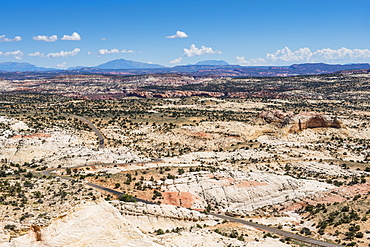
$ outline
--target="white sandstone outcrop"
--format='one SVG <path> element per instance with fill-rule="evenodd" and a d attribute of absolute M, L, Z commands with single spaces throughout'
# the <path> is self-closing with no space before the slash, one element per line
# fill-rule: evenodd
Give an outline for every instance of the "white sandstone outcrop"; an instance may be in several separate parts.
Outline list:
<path fill-rule="evenodd" d="M 0 147 L 2 151 L 0 155 L 0 159 L 5 158 L 10 162 L 22 164 L 25 162 L 29 163 L 34 162 L 39 162 L 39 165 L 45 165 L 49 167 L 82 165 L 100 163 L 123 163 L 135 161 L 143 161 L 137 155 L 126 147 L 110 148 L 106 148 L 99 150 L 95 150 L 97 145 L 94 140 L 92 146 L 83 138 L 79 134 L 57 128 L 47 130 L 46 133 L 22 134 L 18 132 L 19 128 L 24 128 L 28 127 L 24 123 L 8 118 L 2 118 L 0 122 L 5 122 L 10 125 L 8 130 L 0 131 Z"/>
<path fill-rule="evenodd" d="M 254 228 L 247 231 L 254 236 L 249 237 L 243 242 L 236 239 L 223 236 L 212 231 L 212 227 L 200 229 L 191 227 L 200 221 L 189 222 L 186 224 L 181 224 L 181 220 L 177 221 L 173 218 L 171 223 L 175 227 L 184 227 L 180 233 L 167 233 L 162 235 L 150 236 L 148 233 L 144 234 L 141 230 L 149 221 L 145 220 L 141 223 L 136 222 L 142 218 L 132 215 L 121 215 L 117 209 L 105 201 L 101 200 L 96 202 L 88 201 L 83 202 L 70 210 L 67 215 L 62 218 L 56 219 L 48 226 L 44 228 L 33 225 L 26 235 L 16 238 L 11 239 L 10 242 L 3 242 L 0 247 L 56 247 L 67 246 L 69 247 L 100 246 L 155 247 L 186 247 L 201 246 L 208 247 L 241 246 L 249 246 L 262 247 L 266 246 L 281 247 L 291 246 L 280 242 L 277 239 L 263 238 L 259 235 L 263 234 Z M 160 229 L 165 221 L 160 221 L 161 216 L 158 214 L 163 213 L 163 218 L 170 220 L 172 217 L 185 217 L 203 220 L 202 225 L 204 222 L 216 224 L 211 216 L 203 215 L 198 212 L 166 205 L 150 205 L 115 202 L 111 202 L 117 206 L 121 206 L 121 212 L 131 214 L 135 211 L 140 211 L 148 213 L 148 219 L 158 219 L 151 222 L 153 227 Z"/>
<path fill-rule="evenodd" d="M 28 234 L 18 238 L 12 239 L 10 242 L 1 244 L 0 247 L 21 246 L 37 247 L 46 246 L 68 246 L 72 247 L 83 246 L 134 246 L 164 246 L 154 242 L 151 238 L 145 235 L 135 227 L 126 219 L 120 214 L 118 210 L 105 201 L 93 202 L 89 201 L 81 204 L 75 207 L 62 219 L 55 219 L 48 227 L 44 228 L 32 227 Z"/>
<path fill-rule="evenodd" d="M 187 173 L 174 180 L 167 179 L 162 186 L 164 203 L 199 209 L 203 209 L 210 205 L 222 211 L 237 211 L 240 213 L 252 211 L 258 208 L 283 202 L 287 200 L 308 196 L 308 195 L 329 189 L 335 186 L 328 184 L 306 179 L 297 179 L 286 175 L 282 175 L 259 171 L 251 172 L 247 173 L 239 171 L 220 171 L 215 173 L 203 172 Z"/>

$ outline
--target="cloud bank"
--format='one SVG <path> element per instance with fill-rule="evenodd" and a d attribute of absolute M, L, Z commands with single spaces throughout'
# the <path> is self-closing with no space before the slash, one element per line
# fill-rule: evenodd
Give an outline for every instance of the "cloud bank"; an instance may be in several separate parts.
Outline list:
<path fill-rule="evenodd" d="M 12 40 L 11 38 L 6 38 L 5 35 L 0 35 L 0 42 L 17 42 L 22 40 L 23 39 L 19 36 L 15 36 Z"/>
<path fill-rule="evenodd" d="M 185 38 L 189 36 L 184 32 L 180 31 L 179 31 L 177 31 L 175 35 L 167 36 L 165 37 L 168 38 L 172 39 Z"/>
<path fill-rule="evenodd" d="M 207 54 L 222 54 L 222 52 L 221 51 L 213 50 L 211 47 L 201 46 L 201 48 L 197 48 L 194 44 L 192 44 L 189 49 L 184 48 L 184 55 L 188 57 L 192 57 Z"/>
<path fill-rule="evenodd" d="M 343 47 L 339 49 L 332 49 L 328 48 L 312 51 L 307 47 L 299 49 L 295 51 L 291 51 L 288 46 L 273 53 L 268 53 L 265 58 L 261 58 L 246 60 L 245 57 L 235 57 L 239 64 L 252 65 L 276 65 L 283 64 L 283 65 L 295 63 L 319 63 L 317 62 L 336 63 L 369 62 L 370 58 L 370 49 L 350 49 Z"/>

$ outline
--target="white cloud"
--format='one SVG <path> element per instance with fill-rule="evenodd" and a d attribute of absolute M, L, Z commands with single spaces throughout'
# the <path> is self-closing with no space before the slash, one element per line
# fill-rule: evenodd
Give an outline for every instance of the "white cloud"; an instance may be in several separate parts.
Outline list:
<path fill-rule="evenodd" d="M 170 64 L 177 64 L 181 62 L 183 58 L 181 57 L 175 59 L 171 61 L 170 60 Z"/>
<path fill-rule="evenodd" d="M 245 57 L 238 57 L 237 55 L 236 59 L 238 64 L 243 64 L 247 63 L 247 59 L 246 61 Z"/>
<path fill-rule="evenodd" d="M 174 39 L 181 38 L 185 38 L 189 36 L 184 32 L 180 31 L 177 31 L 175 35 L 167 36 L 165 37 L 168 38 Z"/>
<path fill-rule="evenodd" d="M 280 64 L 285 65 L 295 63 L 316 63 L 320 62 L 331 63 L 344 63 L 369 62 L 370 58 L 370 49 L 350 49 L 343 47 L 339 49 L 334 49 L 326 48 L 314 51 L 312 51 L 307 47 L 299 49 L 295 51 L 291 51 L 287 46 L 285 48 L 278 50 L 274 53 L 268 53 L 265 58 L 250 59 L 249 61 L 245 61 L 245 64 L 252 65 L 268 65 L 266 64 L 274 65 L 278 65 Z"/>
<path fill-rule="evenodd" d="M 131 50 L 125 50 L 127 49 L 123 50 L 122 49 L 121 53 L 135 53 L 135 51 Z"/>
<path fill-rule="evenodd" d="M 23 39 L 19 36 L 15 36 L 12 40 L 11 38 L 6 38 L 5 35 L 0 35 L 0 42 L 15 42 L 20 41 Z"/>
<path fill-rule="evenodd" d="M 301 48 L 298 50 L 293 52 L 287 47 L 284 48 L 273 53 L 268 53 L 266 56 L 266 61 L 275 63 L 278 62 L 307 62 L 312 60 L 313 53 L 311 52 L 309 48 Z"/>
<path fill-rule="evenodd" d="M 70 35 L 65 35 L 60 39 L 63 40 L 73 41 L 77 41 L 81 40 L 81 36 L 76 32 L 73 32 L 73 34 L 69 36 Z"/>
<path fill-rule="evenodd" d="M 65 68 L 67 64 L 67 62 L 64 62 L 60 64 L 57 64 L 57 67 L 61 68 Z"/>
<path fill-rule="evenodd" d="M 75 50 L 69 51 L 61 51 L 57 53 L 48 53 L 46 57 L 49 58 L 65 57 L 69 57 L 78 55 L 78 54 L 81 50 L 78 48 L 73 49 Z"/>
<path fill-rule="evenodd" d="M 201 48 L 197 48 L 193 43 L 190 47 L 190 49 L 184 49 L 184 55 L 188 57 L 190 57 L 207 54 L 220 54 L 223 52 L 219 51 L 214 51 L 211 47 L 201 46 Z"/>
<path fill-rule="evenodd" d="M 111 54 L 124 53 L 135 53 L 135 51 L 131 50 L 121 50 L 121 51 L 115 48 L 110 50 L 106 49 L 100 49 L 98 52 L 99 55 Z"/>
<path fill-rule="evenodd" d="M 110 50 L 106 49 L 100 49 L 98 52 L 98 54 L 102 55 L 114 53 L 118 53 L 121 52 L 117 49 L 115 48 Z"/>
<path fill-rule="evenodd" d="M 47 36 L 43 35 L 39 35 L 34 37 L 33 36 L 33 40 L 40 41 L 50 42 L 54 42 L 58 40 L 58 39 L 57 35 Z"/>
<path fill-rule="evenodd" d="M 102 38 L 100 39 L 102 40 L 106 40 L 106 38 L 104 37 Z"/>
<path fill-rule="evenodd" d="M 4 52 L 6 53 L 0 52 L 0 56 L 3 56 L 8 57 L 12 56 L 16 59 L 19 60 L 23 58 L 24 53 L 22 51 L 18 50 L 11 52 Z"/>
<path fill-rule="evenodd" d="M 45 56 L 44 53 L 38 52 L 39 51 L 32 53 L 28 54 L 28 56 L 40 57 L 44 57 Z"/>

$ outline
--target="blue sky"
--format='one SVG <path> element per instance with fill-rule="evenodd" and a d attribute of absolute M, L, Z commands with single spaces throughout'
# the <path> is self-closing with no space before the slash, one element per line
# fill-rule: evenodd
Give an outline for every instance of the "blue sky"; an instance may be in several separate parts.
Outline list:
<path fill-rule="evenodd" d="M 93 66 L 115 59 L 121 58 L 143 62 L 150 62 L 170 66 L 195 63 L 202 60 L 224 60 L 232 64 L 251 65 L 283 65 L 307 62 L 346 63 L 359 62 L 370 62 L 370 0 L 313 0 L 309 1 L 293 0 L 231 0 L 227 1 L 213 0 L 171 0 L 108 0 L 102 1 L 38 0 L 1 0 L 0 28 L 0 62 L 10 61 L 29 62 L 38 66 L 50 67 Z M 172 38 L 179 31 L 178 38 Z"/>

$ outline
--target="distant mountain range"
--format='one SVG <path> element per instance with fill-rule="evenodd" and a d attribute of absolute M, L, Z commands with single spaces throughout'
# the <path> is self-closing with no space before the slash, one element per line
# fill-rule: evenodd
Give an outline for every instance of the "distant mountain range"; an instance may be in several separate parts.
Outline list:
<path fill-rule="evenodd" d="M 370 64 L 368 63 L 348 64 L 340 65 L 342 64 L 336 64 L 334 65 L 322 63 L 305 63 L 303 64 L 294 64 L 289 67 L 293 70 L 297 70 L 316 71 L 318 72 L 323 71 L 334 72 L 342 70 L 351 70 L 366 69 L 370 68 Z"/>
<path fill-rule="evenodd" d="M 54 69 L 40 67 L 36 67 L 36 66 L 29 63 L 23 62 L 4 62 L 0 63 L 0 71 L 13 71 L 11 72 L 19 71 L 23 72 L 24 71 L 39 71 L 52 70 Z"/>
<path fill-rule="evenodd" d="M 116 70 L 131 69 L 145 69 L 160 68 L 164 68 L 166 67 L 158 64 L 154 64 L 138 62 L 129 60 L 121 59 L 116 59 L 118 60 L 113 60 L 106 63 L 104 63 L 94 67 L 92 68 Z"/>
<path fill-rule="evenodd" d="M 122 59 L 113 60 L 99 65 L 94 67 L 79 66 L 68 68 L 68 70 L 93 69 L 116 70 L 139 69 L 148 69 L 165 68 L 167 67 L 157 64 L 145 63 L 128 60 Z M 18 71 L 22 72 L 29 71 L 45 71 L 62 70 L 60 69 L 51 68 L 37 67 L 29 63 L 23 62 L 4 62 L 0 64 L 0 71 L 9 71 L 13 72 Z"/>
<path fill-rule="evenodd" d="M 253 77 L 272 76 L 288 76 L 305 75 L 326 74 L 341 71 L 347 71 L 344 73 L 351 73 L 351 71 L 364 71 L 370 69 L 370 63 L 335 65 L 320 63 L 314 63 L 294 64 L 290 66 L 249 66 L 231 65 L 222 60 L 209 60 L 201 61 L 193 65 L 184 65 L 172 67 L 167 67 L 157 64 L 145 63 L 122 59 L 118 59 L 92 67 L 83 67 L 81 66 L 69 68 L 66 70 L 62 70 L 38 67 L 28 63 L 8 62 L 0 63 L 0 73 L 1 78 L 19 78 L 23 75 L 8 74 L 14 72 L 19 72 L 31 74 L 37 77 L 47 77 L 50 75 L 83 74 L 112 74 L 131 75 L 154 74 L 172 73 L 187 74 L 195 76 L 219 76 L 242 77 L 255 76 Z"/>
<path fill-rule="evenodd" d="M 216 66 L 229 65 L 231 65 L 226 62 L 222 60 L 203 60 L 205 61 L 200 61 L 194 65 L 207 65 L 211 66 L 215 65 Z"/>

